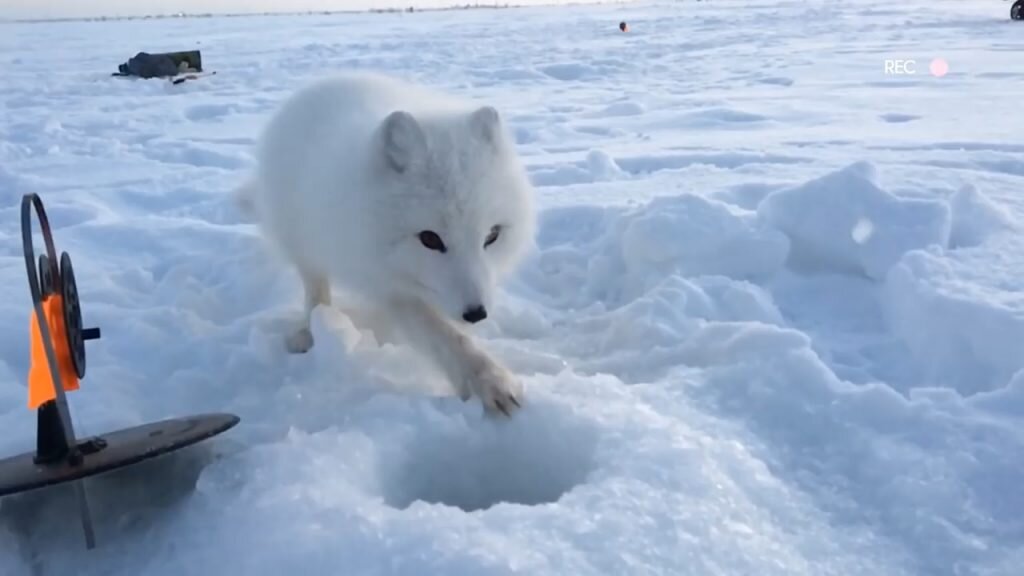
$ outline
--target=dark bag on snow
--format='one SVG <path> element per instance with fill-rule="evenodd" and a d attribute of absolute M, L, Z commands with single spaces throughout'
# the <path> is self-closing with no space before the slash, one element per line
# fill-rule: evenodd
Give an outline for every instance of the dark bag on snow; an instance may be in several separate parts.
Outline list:
<path fill-rule="evenodd" d="M 202 72 L 200 51 L 181 52 L 153 54 L 145 52 L 140 52 L 118 67 L 119 72 L 114 75 L 127 76 L 135 76 L 143 78 L 166 77 L 172 77 L 184 72 Z M 180 66 L 182 62 L 187 63 L 184 69 Z"/>

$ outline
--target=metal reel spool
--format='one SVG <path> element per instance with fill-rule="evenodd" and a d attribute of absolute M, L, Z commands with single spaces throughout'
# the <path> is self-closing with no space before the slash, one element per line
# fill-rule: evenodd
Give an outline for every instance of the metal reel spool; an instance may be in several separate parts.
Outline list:
<path fill-rule="evenodd" d="M 84 378 L 86 370 L 86 362 L 85 341 L 100 338 L 100 328 L 83 329 L 81 309 L 78 291 L 70 255 L 66 252 L 62 252 L 60 260 L 60 280 L 63 297 L 63 310 L 69 349 L 76 372 L 79 378 Z"/>
<path fill-rule="evenodd" d="M 86 371 L 86 354 L 85 341 L 101 338 L 101 330 L 97 328 L 83 329 L 81 305 L 72 263 L 70 255 L 65 251 L 60 254 L 59 268 L 55 279 L 53 268 L 47 255 L 42 253 L 39 257 L 39 267 L 40 293 L 43 298 L 59 292 L 63 296 L 62 309 L 68 347 L 76 373 L 79 378 L 84 378 Z"/>
<path fill-rule="evenodd" d="M 38 265 L 39 271 L 41 296 L 44 298 L 49 295 L 54 293 L 55 289 L 52 271 L 49 261 L 49 259 L 46 254 L 41 254 L 38 259 L 39 261 Z"/>

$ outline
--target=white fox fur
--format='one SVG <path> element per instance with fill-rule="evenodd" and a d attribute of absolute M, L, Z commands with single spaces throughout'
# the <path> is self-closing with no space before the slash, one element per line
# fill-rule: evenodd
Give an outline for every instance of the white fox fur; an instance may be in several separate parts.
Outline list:
<path fill-rule="evenodd" d="M 300 354 L 313 346 L 309 315 L 317 305 L 331 305 L 334 285 L 370 303 L 374 310 L 388 315 L 387 323 L 398 327 L 415 347 L 436 360 L 464 400 L 476 394 L 487 408 L 507 412 L 521 404 L 522 386 L 515 377 L 474 343 L 464 326 L 484 319 L 493 306 L 496 287 L 533 244 L 535 221 L 532 186 L 497 110 L 401 80 L 369 73 L 349 73 L 318 81 L 289 98 L 269 122 L 258 145 L 256 176 L 239 190 L 239 203 L 257 217 L 265 234 L 296 269 L 305 287 L 305 322 L 286 339 L 289 350 Z"/>

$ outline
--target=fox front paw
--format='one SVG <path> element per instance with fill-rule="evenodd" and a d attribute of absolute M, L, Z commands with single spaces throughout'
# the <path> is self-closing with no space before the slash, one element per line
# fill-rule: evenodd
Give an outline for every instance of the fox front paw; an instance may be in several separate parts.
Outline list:
<path fill-rule="evenodd" d="M 313 346 L 314 341 L 311 329 L 303 327 L 291 333 L 286 337 L 284 342 L 286 350 L 292 354 L 306 354 Z"/>
<path fill-rule="evenodd" d="M 484 362 L 471 372 L 467 385 L 480 399 L 486 410 L 491 413 L 498 411 L 510 417 L 512 411 L 521 407 L 523 392 L 522 386 L 512 373 L 503 367 L 493 362 Z"/>

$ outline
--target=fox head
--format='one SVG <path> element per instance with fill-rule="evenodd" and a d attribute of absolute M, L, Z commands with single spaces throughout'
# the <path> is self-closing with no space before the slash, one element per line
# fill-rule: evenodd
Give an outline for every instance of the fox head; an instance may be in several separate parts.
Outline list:
<path fill-rule="evenodd" d="M 398 280 L 392 288 L 433 305 L 455 321 L 474 323 L 486 318 L 491 308 L 496 284 L 514 268 L 526 250 L 532 247 L 535 227 L 532 188 L 496 109 L 488 105 L 476 109 L 417 117 L 403 110 L 391 112 L 379 125 L 372 151 L 379 187 L 375 201 L 382 210 L 378 213 L 394 220 L 382 223 L 385 247 L 382 265 L 388 277 Z"/>

